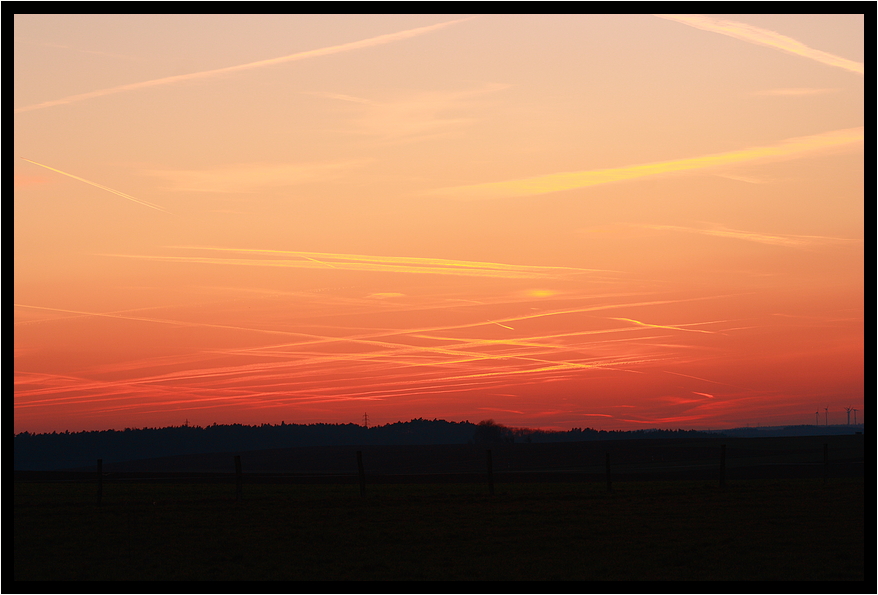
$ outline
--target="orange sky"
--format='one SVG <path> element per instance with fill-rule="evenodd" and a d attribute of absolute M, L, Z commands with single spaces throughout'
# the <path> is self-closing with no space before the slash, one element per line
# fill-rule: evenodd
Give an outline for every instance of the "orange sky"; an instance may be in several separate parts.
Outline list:
<path fill-rule="evenodd" d="M 64 431 L 189 424 L 347 422 L 381 424 L 420 417 L 558 429 L 710 428 L 811 423 L 829 407 L 829 423 L 845 423 L 847 406 L 864 419 L 863 15 L 14 15 L 15 431 Z"/>

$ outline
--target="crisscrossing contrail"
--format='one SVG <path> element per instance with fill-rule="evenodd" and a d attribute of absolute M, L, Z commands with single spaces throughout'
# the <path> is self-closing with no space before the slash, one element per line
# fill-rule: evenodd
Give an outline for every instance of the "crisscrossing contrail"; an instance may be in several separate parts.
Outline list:
<path fill-rule="evenodd" d="M 122 192 L 102 185 L 71 174 L 34 161 L 21 157 L 22 160 L 72 178 L 107 191 L 127 199 L 134 202 L 148 207 L 157 210 L 170 214 L 170 212 L 159 206 L 137 198 Z"/>

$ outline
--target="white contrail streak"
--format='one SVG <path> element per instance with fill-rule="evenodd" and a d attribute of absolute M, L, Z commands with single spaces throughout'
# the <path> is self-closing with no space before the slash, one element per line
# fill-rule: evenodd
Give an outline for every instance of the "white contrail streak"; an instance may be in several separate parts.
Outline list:
<path fill-rule="evenodd" d="M 171 84 L 192 80 L 200 79 L 289 62 L 381 45 L 414 37 L 458 23 L 469 20 L 476 17 L 465 18 L 378 36 L 362 40 L 288 55 L 234 66 L 168 77 L 124 85 L 70 96 L 15 109 L 15 114 L 74 102 L 126 91 Z"/>
<path fill-rule="evenodd" d="M 82 178 L 37 162 L 21 157 L 22 160 L 72 178 L 112 193 L 142 205 L 170 214 L 170 212 L 159 206 L 137 198 L 122 192 Z"/>
<path fill-rule="evenodd" d="M 864 74 L 864 64 L 812 48 L 796 40 L 773 31 L 759 28 L 748 24 L 701 15 L 656 14 L 656 17 L 671 20 L 697 28 L 718 33 L 756 44 L 772 47 L 793 54 L 812 59 L 821 63 L 840 68 L 862 75 Z"/>

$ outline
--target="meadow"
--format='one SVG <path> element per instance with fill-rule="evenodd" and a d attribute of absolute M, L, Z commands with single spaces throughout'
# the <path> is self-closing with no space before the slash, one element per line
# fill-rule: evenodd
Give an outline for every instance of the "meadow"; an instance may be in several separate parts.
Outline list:
<path fill-rule="evenodd" d="M 483 483 L 433 484 L 370 484 L 363 498 L 357 484 L 246 484 L 239 502 L 230 483 L 104 483 L 102 505 L 96 505 L 94 482 L 14 482 L 14 580 L 828 580 L 863 581 L 865 576 L 865 481 L 862 476 L 830 479 L 759 479 L 732 481 L 721 489 L 716 481 L 630 481 L 614 483 L 612 491 L 602 482 L 530 483 L 497 483 L 494 496 Z"/>

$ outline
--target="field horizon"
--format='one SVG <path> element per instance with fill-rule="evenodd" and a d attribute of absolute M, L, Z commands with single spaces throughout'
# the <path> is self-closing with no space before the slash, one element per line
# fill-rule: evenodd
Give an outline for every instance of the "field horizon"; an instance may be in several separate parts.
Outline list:
<path fill-rule="evenodd" d="M 732 437 L 442 445 L 348 445 L 186 455 L 111 464 L 72 471 L 14 471 L 14 580 L 768 580 L 865 581 L 865 437 L 852 436 Z"/>
<path fill-rule="evenodd" d="M 223 485 L 128 483 L 114 487 L 125 491 L 102 506 L 95 506 L 92 485 L 69 483 L 15 483 L 14 532 L 14 580 L 755 580 L 865 581 L 864 479 L 842 478 L 830 481 L 785 479 L 736 481 L 723 488 L 707 481 L 625 482 L 610 491 L 596 483 L 497 483 L 494 495 L 473 484 L 414 485 L 398 484 L 370 485 L 365 498 L 349 485 L 245 485 L 245 496 L 238 502 Z"/>

